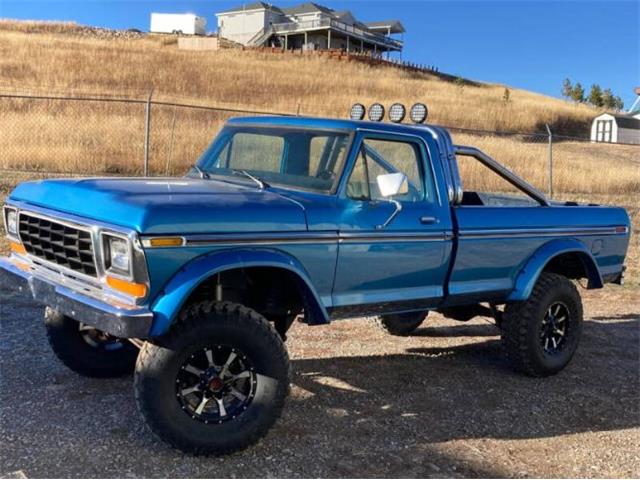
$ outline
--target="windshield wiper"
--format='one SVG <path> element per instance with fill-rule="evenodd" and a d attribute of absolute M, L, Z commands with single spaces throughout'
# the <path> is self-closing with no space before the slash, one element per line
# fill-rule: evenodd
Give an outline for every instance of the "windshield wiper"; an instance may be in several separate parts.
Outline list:
<path fill-rule="evenodd" d="M 206 172 L 197 165 L 193 165 L 191 168 L 196 171 L 199 175 L 201 179 L 209 179 L 210 177 L 209 173 Z"/>
<path fill-rule="evenodd" d="M 255 182 L 259 187 L 259 188 L 263 190 L 270 187 L 270 185 L 266 182 L 258 177 L 255 176 L 251 174 L 245 170 L 231 170 L 231 171 L 234 175 L 243 176 L 248 178 Z"/>

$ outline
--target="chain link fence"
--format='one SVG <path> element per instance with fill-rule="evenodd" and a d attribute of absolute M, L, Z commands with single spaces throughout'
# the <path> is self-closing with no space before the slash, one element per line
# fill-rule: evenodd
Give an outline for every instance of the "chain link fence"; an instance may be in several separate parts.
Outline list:
<path fill-rule="evenodd" d="M 134 98 L 121 98 L 110 96 L 62 95 L 32 95 L 0 92 L 0 169 L 6 172 L 17 171 L 58 174 L 113 175 L 181 175 L 193 164 L 226 120 L 232 116 L 273 114 L 294 115 L 299 112 L 275 112 L 154 99 L 151 95 Z M 585 138 L 563 137 L 550 131 L 537 133 L 497 132 L 449 127 L 456 143 L 478 147 L 551 196 L 570 194 L 618 194 L 637 193 L 640 188 L 640 146 L 594 143 Z M 481 165 L 461 159 L 462 178 L 467 189 L 508 191 L 511 186 L 495 184 L 500 179 L 487 174 Z"/>
<path fill-rule="evenodd" d="M 0 169 L 7 171 L 32 171 L 36 173 L 139 175 L 174 175 L 184 173 L 195 161 L 228 118 L 240 115 L 291 114 L 286 112 L 271 112 L 153 100 L 150 95 L 146 99 L 97 96 L 26 95 L 0 92 Z"/>
<path fill-rule="evenodd" d="M 587 200 L 586 196 L 618 195 L 627 197 L 637 203 L 640 190 L 640 146 L 608 143 L 596 143 L 587 138 L 572 137 L 554 134 L 549 129 L 547 133 L 528 133 L 475 131 L 450 127 L 454 143 L 475 146 L 493 157 L 552 198 Z M 514 188 L 496 184 L 500 180 L 489 174 L 479 163 L 459 158 L 461 175 L 467 190 L 489 189 L 507 191 Z"/>

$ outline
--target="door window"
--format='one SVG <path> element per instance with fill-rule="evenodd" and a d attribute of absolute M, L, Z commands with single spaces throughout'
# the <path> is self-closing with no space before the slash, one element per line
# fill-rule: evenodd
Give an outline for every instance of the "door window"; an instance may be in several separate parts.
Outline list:
<path fill-rule="evenodd" d="M 396 196 L 395 199 L 404 202 L 433 201 L 434 195 L 433 180 L 429 174 L 426 183 L 425 181 L 421 150 L 417 143 L 366 138 L 362 143 L 353 169 L 347 185 L 347 196 L 359 200 L 380 200 L 384 199 L 378 188 L 377 177 L 385 174 L 402 172 L 408 177 L 409 191 L 405 194 Z"/>

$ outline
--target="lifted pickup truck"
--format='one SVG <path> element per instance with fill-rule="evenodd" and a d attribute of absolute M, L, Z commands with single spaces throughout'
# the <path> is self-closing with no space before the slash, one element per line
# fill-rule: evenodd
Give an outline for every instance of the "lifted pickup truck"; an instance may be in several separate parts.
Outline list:
<path fill-rule="evenodd" d="M 153 432 L 173 446 L 187 452 L 221 454 L 246 447 L 264 435 L 280 415 L 289 387 L 289 360 L 285 346 L 286 332 L 296 318 L 309 325 L 322 325 L 339 318 L 371 317 L 392 335 L 408 335 L 422 324 L 430 310 L 460 321 L 484 314 L 495 317 L 510 365 L 533 377 L 555 374 L 567 366 L 579 343 L 583 314 L 581 300 L 573 280 L 584 278 L 588 289 L 602 288 L 606 282 L 622 282 L 623 264 L 629 240 L 629 217 L 622 208 L 549 202 L 542 193 L 475 148 L 453 145 L 448 131 L 432 125 L 295 117 L 232 118 L 184 178 L 103 178 L 50 180 L 21 183 L 9 196 L 3 213 L 12 253 L 0 259 L 1 282 L 26 291 L 46 307 L 44 324 L 53 350 L 66 366 L 83 375 L 105 377 L 135 372 L 134 392 L 140 411 Z M 523 199 L 463 190 L 456 161 L 459 156 L 471 157 L 521 191 Z"/>

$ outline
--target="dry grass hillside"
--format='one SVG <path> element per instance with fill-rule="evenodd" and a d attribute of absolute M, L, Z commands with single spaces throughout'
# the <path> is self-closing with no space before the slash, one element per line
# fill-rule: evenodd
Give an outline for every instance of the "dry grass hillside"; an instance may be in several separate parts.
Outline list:
<path fill-rule="evenodd" d="M 421 99 L 429 104 L 432 122 L 460 127 L 499 130 L 537 131 L 547 122 L 563 133 L 583 132 L 593 113 L 591 109 L 518 89 L 511 89 L 510 102 L 503 102 L 504 86 L 495 85 L 465 86 L 442 80 L 436 75 L 409 73 L 389 67 L 380 68 L 310 56 L 298 57 L 227 50 L 215 52 L 178 51 L 174 38 L 165 36 L 138 36 L 104 39 L 97 35 L 85 35 L 82 28 L 72 24 L 52 24 L 0 21 L 0 79 L 4 85 L 47 87 L 64 91 L 71 89 L 134 95 L 139 95 L 154 88 L 156 97 L 183 97 L 196 98 L 209 103 L 221 103 L 284 111 L 295 111 L 300 103 L 303 112 L 342 116 L 355 99 L 367 103 L 377 100 L 386 103 L 397 101 L 408 103 Z"/>

